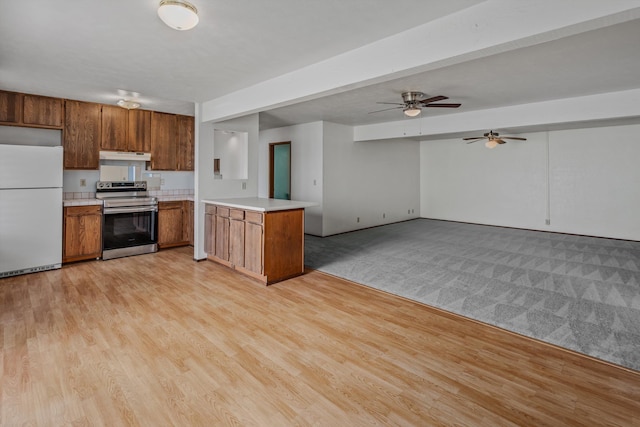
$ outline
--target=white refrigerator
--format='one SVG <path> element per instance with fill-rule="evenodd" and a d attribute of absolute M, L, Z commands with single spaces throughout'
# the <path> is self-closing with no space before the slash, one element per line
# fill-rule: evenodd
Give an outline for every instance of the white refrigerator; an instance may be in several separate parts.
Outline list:
<path fill-rule="evenodd" d="M 51 147 L 0 144 L 0 278 L 40 271 L 60 268 L 62 260 L 62 220 L 63 210 L 62 193 L 63 171 L 63 150 L 61 146 Z"/>

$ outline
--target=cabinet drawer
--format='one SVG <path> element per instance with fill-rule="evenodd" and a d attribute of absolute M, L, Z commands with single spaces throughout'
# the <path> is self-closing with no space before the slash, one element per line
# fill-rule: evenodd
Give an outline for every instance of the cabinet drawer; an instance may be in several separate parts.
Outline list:
<path fill-rule="evenodd" d="M 159 202 L 158 203 L 158 208 L 161 209 L 182 209 L 183 205 L 183 201 L 161 201 Z"/>
<path fill-rule="evenodd" d="M 216 206 L 214 205 L 206 204 L 205 207 L 205 213 L 211 215 L 215 215 L 216 213 Z"/>
<path fill-rule="evenodd" d="M 93 214 L 97 215 L 101 215 L 102 209 L 102 205 L 88 205 L 84 206 L 74 206 L 64 207 L 65 215 L 72 216 L 92 215 Z"/>
<path fill-rule="evenodd" d="M 259 212 L 251 211 L 245 211 L 245 221 L 258 224 L 262 224 L 263 220 L 263 214 Z"/>
<path fill-rule="evenodd" d="M 229 217 L 229 213 L 230 209 L 225 207 L 217 206 L 216 213 L 218 216 L 223 217 Z"/>
<path fill-rule="evenodd" d="M 236 220 L 244 220 L 245 212 L 244 210 L 234 209 L 230 209 L 230 218 Z"/>

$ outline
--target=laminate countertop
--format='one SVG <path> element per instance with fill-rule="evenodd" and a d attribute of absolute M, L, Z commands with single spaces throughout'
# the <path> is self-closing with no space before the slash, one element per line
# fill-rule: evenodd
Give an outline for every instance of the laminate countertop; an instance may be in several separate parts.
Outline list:
<path fill-rule="evenodd" d="M 267 198 L 249 197 L 251 198 L 238 198 L 202 200 L 203 203 L 212 204 L 233 208 L 265 212 L 299 209 L 308 207 L 317 206 L 317 203 L 311 202 L 288 200 L 273 199 Z"/>

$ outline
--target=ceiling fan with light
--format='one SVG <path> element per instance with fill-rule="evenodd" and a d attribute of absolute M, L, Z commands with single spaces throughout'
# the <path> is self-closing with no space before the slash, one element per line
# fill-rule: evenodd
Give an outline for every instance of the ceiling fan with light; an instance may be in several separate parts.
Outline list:
<path fill-rule="evenodd" d="M 486 148 L 495 148 L 497 145 L 506 143 L 506 139 L 514 140 L 518 140 L 525 141 L 527 138 L 507 136 L 501 137 L 498 132 L 493 132 L 492 130 L 482 136 L 463 138 L 463 140 L 468 141 L 467 144 L 479 141 L 485 139 L 487 140 L 485 144 Z"/>
<path fill-rule="evenodd" d="M 385 111 L 397 109 L 402 109 L 405 115 L 409 117 L 414 117 L 419 116 L 423 107 L 457 108 L 462 105 L 458 103 L 444 103 L 434 104 L 434 102 L 450 99 L 446 96 L 434 96 L 429 98 L 423 99 L 425 95 L 423 92 L 409 91 L 411 92 L 403 92 L 402 95 L 403 103 L 383 102 L 378 102 L 378 104 L 385 104 L 396 105 L 398 106 L 370 112 L 370 114 Z"/>

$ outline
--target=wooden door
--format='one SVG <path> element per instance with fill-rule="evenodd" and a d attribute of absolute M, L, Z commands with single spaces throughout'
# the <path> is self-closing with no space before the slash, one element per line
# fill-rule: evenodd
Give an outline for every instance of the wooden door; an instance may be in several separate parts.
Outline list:
<path fill-rule="evenodd" d="M 104 150 L 119 151 L 127 151 L 128 110 L 122 108 L 117 106 L 103 105 L 102 107 L 101 124 L 101 147 Z"/>
<path fill-rule="evenodd" d="M 70 169 L 98 169 L 99 165 L 99 154 L 101 130 L 101 105 L 99 104 L 65 100 L 65 121 L 63 134 L 64 158 L 64 167 Z"/>
<path fill-rule="evenodd" d="M 190 116 L 177 116 L 178 136 L 178 150 L 177 154 L 178 158 L 178 165 L 177 163 L 178 170 L 189 171 L 194 171 L 194 118 Z"/>
<path fill-rule="evenodd" d="M 54 98 L 35 95 L 27 95 L 25 94 L 23 98 L 23 123 L 26 125 L 50 127 L 62 129 L 63 125 L 63 111 L 64 109 L 63 100 L 59 98 Z"/>
<path fill-rule="evenodd" d="M 177 170 L 177 145 L 176 141 L 177 137 L 177 125 L 176 116 L 172 114 L 152 112 L 151 121 L 151 164 L 153 170 Z"/>
<path fill-rule="evenodd" d="M 143 110 L 128 110 L 128 143 L 127 145 L 128 151 L 139 152 L 151 152 L 151 111 Z"/>

